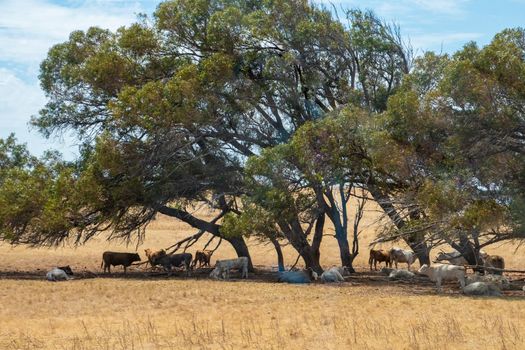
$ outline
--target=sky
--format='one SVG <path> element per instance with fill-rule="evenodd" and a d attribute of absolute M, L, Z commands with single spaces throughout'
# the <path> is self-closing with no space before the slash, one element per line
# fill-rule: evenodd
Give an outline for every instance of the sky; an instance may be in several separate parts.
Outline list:
<path fill-rule="evenodd" d="M 0 139 L 14 132 L 19 142 L 25 143 L 33 154 L 40 155 L 47 149 L 58 149 L 66 159 L 73 159 L 77 153 L 77 147 L 73 138 L 68 135 L 57 136 L 46 139 L 29 125 L 29 121 L 47 102 L 39 84 L 38 78 L 40 62 L 45 58 L 50 47 L 66 40 L 73 30 L 85 30 L 93 25 L 113 30 L 133 23 L 139 13 L 152 14 L 160 0 L 0 0 Z M 316 2 L 339 8 L 352 8 L 371 9 L 385 21 L 399 24 L 403 36 L 409 39 L 417 54 L 430 50 L 438 52 L 451 53 L 461 48 L 466 42 L 475 41 L 482 45 L 488 44 L 493 36 L 505 28 L 525 27 L 525 0 L 338 0 L 317 0 Z"/>

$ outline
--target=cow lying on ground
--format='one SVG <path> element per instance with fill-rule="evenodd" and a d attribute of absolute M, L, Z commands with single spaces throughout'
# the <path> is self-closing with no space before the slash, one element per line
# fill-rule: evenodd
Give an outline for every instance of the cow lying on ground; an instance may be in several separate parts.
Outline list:
<path fill-rule="evenodd" d="M 333 266 L 329 269 L 332 270 L 337 270 L 341 276 L 349 276 L 350 274 L 350 269 L 346 266 Z"/>
<path fill-rule="evenodd" d="M 415 253 L 412 251 L 404 250 L 400 248 L 394 247 L 390 250 L 390 256 L 391 260 L 395 263 L 395 267 L 397 270 L 398 266 L 398 262 L 403 263 L 407 263 L 408 267 L 409 272 L 410 271 L 410 267 L 415 261 L 417 257 Z"/>
<path fill-rule="evenodd" d="M 310 283 L 313 281 L 317 280 L 318 276 L 316 272 L 311 268 L 309 268 L 303 271 L 278 271 L 278 282 L 281 282 L 295 284 L 301 284 Z"/>
<path fill-rule="evenodd" d="M 466 259 L 462 256 L 460 252 L 456 251 L 450 252 L 444 252 L 442 251 L 437 255 L 436 260 L 437 262 L 448 261 L 450 264 L 462 266 L 464 265 L 468 265 L 468 263 Z"/>
<path fill-rule="evenodd" d="M 103 266 L 105 272 L 111 273 L 110 268 L 111 266 L 115 266 L 122 265 L 124 268 L 124 273 L 126 273 L 128 268 L 133 262 L 137 261 L 141 261 L 139 254 L 135 253 L 131 253 L 115 252 L 107 251 L 103 253 L 101 267 Z"/>
<path fill-rule="evenodd" d="M 463 289 L 464 294 L 468 295 L 487 296 L 501 296 L 501 290 L 495 285 L 491 283 L 487 282 L 483 282 L 475 282 L 468 285 Z"/>
<path fill-rule="evenodd" d="M 441 283 L 444 280 L 453 280 L 457 279 L 460 283 L 462 290 L 465 286 L 465 268 L 461 266 L 445 264 L 434 264 L 430 266 L 423 264 L 419 270 L 419 273 L 425 275 L 429 277 L 431 281 L 435 281 L 437 288 L 438 292 L 442 292 Z"/>
<path fill-rule="evenodd" d="M 371 248 L 370 253 L 369 260 L 370 270 L 372 270 L 372 264 L 374 264 L 374 268 L 377 272 L 377 263 L 385 262 L 387 268 L 388 266 L 392 268 L 392 262 L 390 254 L 390 252 L 382 249 L 376 250 Z"/>
<path fill-rule="evenodd" d="M 234 269 L 238 269 L 241 273 L 241 278 L 248 278 L 248 262 L 249 262 L 247 257 L 238 257 L 240 258 L 225 260 L 217 260 L 214 270 L 210 273 L 210 277 L 217 279 L 221 278 L 222 279 L 229 279 L 230 270 Z"/>
<path fill-rule="evenodd" d="M 482 250 L 480 250 L 480 256 L 482 260 L 484 266 L 485 274 L 493 274 L 502 275 L 502 271 L 494 270 L 491 268 L 504 269 L 505 265 L 504 258 L 498 255 L 490 255 L 485 252 Z"/>
<path fill-rule="evenodd" d="M 394 269 L 389 273 L 388 278 L 392 280 L 407 279 L 411 279 L 415 277 L 415 274 L 410 271 L 398 269 Z"/>
<path fill-rule="evenodd" d="M 62 267 L 58 267 L 54 268 L 47 273 L 45 278 L 49 281 L 54 281 L 69 280 L 73 278 L 68 275 L 73 275 L 73 273 L 70 267 L 68 266 L 64 266 Z"/>
<path fill-rule="evenodd" d="M 157 260 L 162 257 L 166 255 L 166 251 L 163 249 L 162 249 L 158 251 L 152 251 L 152 250 L 148 248 L 149 249 L 145 249 L 145 253 L 147 257 L 149 265 L 150 263 L 151 267 L 153 267 L 157 265 L 158 265 Z M 146 265 L 147 267 L 147 262 Z"/>
<path fill-rule="evenodd" d="M 511 282 L 505 277 L 501 275 L 490 274 L 486 275 L 475 274 L 468 276 L 466 278 L 466 285 L 468 285 L 477 282 L 482 282 L 489 283 L 495 285 L 499 287 L 499 289 L 509 289 L 511 285 Z"/>
<path fill-rule="evenodd" d="M 321 280 L 326 283 L 340 282 L 344 282 L 344 279 L 339 270 L 337 267 L 334 267 L 324 271 L 321 275 Z"/>
<path fill-rule="evenodd" d="M 186 275 L 189 276 L 191 272 L 192 254 L 188 253 L 179 253 L 181 254 L 165 255 L 160 257 L 154 261 L 154 263 L 163 266 L 164 270 L 171 276 L 173 267 L 183 267 L 186 272 Z"/>
<path fill-rule="evenodd" d="M 197 250 L 195 254 L 195 258 L 192 264 L 192 267 L 195 267 L 198 262 L 199 264 L 198 268 L 209 266 L 210 266 L 211 258 L 213 251 L 209 250 Z"/>

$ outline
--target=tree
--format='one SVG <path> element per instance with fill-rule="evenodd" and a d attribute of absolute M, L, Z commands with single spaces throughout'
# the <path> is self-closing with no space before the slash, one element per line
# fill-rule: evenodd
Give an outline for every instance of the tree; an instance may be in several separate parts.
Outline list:
<path fill-rule="evenodd" d="M 522 80 L 524 69 L 524 30 L 504 30 L 487 46 L 480 49 L 473 43 L 469 43 L 452 57 L 427 54 L 416 62 L 416 67 L 399 92 L 390 99 L 381 125 L 377 130 L 373 157 L 386 171 L 402 181 L 403 185 L 389 195 L 397 206 L 396 213 L 402 213 L 400 220 L 409 223 L 386 235 L 394 238 L 410 233 L 420 235 L 431 245 L 447 242 L 463 254 L 471 264 L 477 263 L 479 248 L 504 240 L 523 237 L 519 213 L 523 196 L 522 176 L 524 167 L 523 116 L 524 87 Z"/>
<path fill-rule="evenodd" d="M 128 237 L 135 232 L 140 232 L 158 212 L 176 217 L 199 229 L 222 237 L 220 224 L 205 221 L 191 214 L 191 203 L 196 200 L 207 202 L 224 215 L 236 208 L 239 195 L 250 195 L 243 186 L 243 172 L 248 157 L 260 154 L 262 150 L 286 143 L 301 125 L 323 117 L 328 112 L 349 102 L 375 110 L 383 108 L 386 97 L 394 92 L 410 62 L 396 28 L 385 25 L 369 12 L 349 11 L 347 29 L 328 10 L 310 5 L 307 1 L 175 0 L 161 3 L 151 20 L 146 18 L 128 27 L 112 32 L 98 28 L 73 32 L 67 42 L 54 46 L 42 64 L 40 79 L 49 103 L 32 122 L 46 135 L 69 131 L 74 131 L 83 145 L 83 153 L 76 166 L 76 178 L 89 183 L 100 191 L 83 206 L 91 208 L 88 223 L 80 226 L 85 238 L 92 237 L 108 218 L 115 236 Z M 291 244 L 301 250 L 307 265 L 320 270 L 315 250 L 306 248 L 299 211 L 282 225 L 292 230 L 287 236 Z M 239 255 L 249 255 L 243 238 L 229 236 Z M 321 232 L 324 220 L 320 215 L 315 228 Z"/>

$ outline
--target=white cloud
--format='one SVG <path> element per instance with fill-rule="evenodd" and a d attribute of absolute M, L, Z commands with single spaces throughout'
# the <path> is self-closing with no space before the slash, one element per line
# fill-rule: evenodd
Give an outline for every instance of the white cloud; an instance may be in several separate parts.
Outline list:
<path fill-rule="evenodd" d="M 0 0 L 0 48 L 0 61 L 15 61 L 19 63 L 31 63 L 40 62 L 46 55 L 49 48 L 54 44 L 67 40 L 70 32 L 79 29 L 85 29 L 97 25 L 105 28 L 114 29 L 132 22 L 135 18 L 135 14 L 143 10 L 137 1 L 117 2 L 113 1 L 77 1 L 78 5 L 73 7 L 60 6 L 45 0 Z"/>
<path fill-rule="evenodd" d="M 413 47 L 417 49 L 426 50 L 430 50 L 439 51 L 443 48 L 443 52 L 449 52 L 451 47 L 457 47 L 457 43 L 464 44 L 469 41 L 478 39 L 484 35 L 482 33 L 472 32 L 459 32 L 457 33 L 433 33 L 410 35 L 410 41 Z"/>

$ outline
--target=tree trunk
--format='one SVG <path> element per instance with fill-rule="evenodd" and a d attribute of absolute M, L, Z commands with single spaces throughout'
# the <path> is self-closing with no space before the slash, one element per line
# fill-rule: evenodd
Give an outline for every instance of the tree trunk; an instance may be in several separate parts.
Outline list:
<path fill-rule="evenodd" d="M 306 268 L 311 268 L 319 274 L 323 272 L 323 270 L 319 262 L 318 248 L 316 254 L 315 250 L 309 244 L 302 228 L 298 221 L 289 223 L 287 222 L 281 221 L 278 223 L 281 230 L 292 246 L 301 256 L 305 264 Z"/>
<path fill-rule="evenodd" d="M 316 261 L 320 262 L 320 247 L 323 237 L 323 233 L 325 221 L 325 213 L 320 213 L 316 221 L 314 235 L 312 242 L 312 247 L 313 257 Z"/>
<path fill-rule="evenodd" d="M 454 242 L 450 242 L 450 245 L 459 252 L 460 252 L 470 265 L 483 265 L 482 261 L 479 255 L 479 249 L 476 249 L 465 233 L 459 233 L 459 243 Z M 478 272 L 483 273 L 485 269 L 481 268 L 475 268 L 474 270 Z"/>
<path fill-rule="evenodd" d="M 384 194 L 381 190 L 375 187 L 370 180 L 368 189 L 376 201 L 387 215 L 389 216 L 393 223 L 398 229 L 402 229 L 406 223 L 401 217 L 388 196 Z M 425 264 L 430 265 L 429 250 L 424 238 L 417 234 L 413 234 L 408 237 L 403 237 L 404 240 L 416 254 L 421 265 Z"/>
<path fill-rule="evenodd" d="M 430 265 L 429 249 L 425 241 L 420 239 L 413 239 L 415 238 L 411 236 L 403 239 L 405 240 L 405 241 L 409 246 L 415 253 L 420 263 L 420 266 L 424 264 Z"/>
<path fill-rule="evenodd" d="M 353 268 L 352 264 L 355 257 L 350 253 L 349 245 L 348 241 L 346 237 L 338 238 L 337 237 L 337 232 L 336 235 L 340 253 L 340 257 L 342 266 L 346 266 L 348 268 L 349 272 L 355 272 L 354 268 Z"/>
<path fill-rule="evenodd" d="M 284 264 L 284 259 L 281 247 L 277 239 L 271 237 L 270 240 L 272 244 L 273 244 L 276 251 L 277 257 L 278 267 L 278 271 L 285 271 Z"/>

